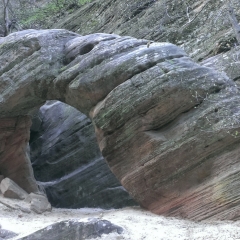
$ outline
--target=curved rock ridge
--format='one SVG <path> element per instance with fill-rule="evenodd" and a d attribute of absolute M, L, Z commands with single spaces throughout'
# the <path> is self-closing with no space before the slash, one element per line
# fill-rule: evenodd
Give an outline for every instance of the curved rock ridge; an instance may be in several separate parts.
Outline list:
<path fill-rule="evenodd" d="M 107 34 L 96 34 L 81 36 L 65 30 L 31 30 L 12 34 L 0 40 L 0 90 L 1 88 L 0 113 L 2 118 L 31 114 L 32 110 L 50 99 L 60 100 L 76 108 L 90 117 L 94 124 L 99 146 L 112 171 L 131 195 L 144 207 L 158 214 L 183 217 L 198 220 L 209 218 L 218 219 L 239 219 L 239 213 L 239 147 L 239 117 L 240 111 L 238 104 L 240 97 L 237 85 L 224 74 L 195 63 L 180 48 L 168 43 L 148 43 L 144 40 Z M 4 144 L 0 157 L 1 168 L 5 166 L 3 158 L 6 147 Z M 18 162 L 26 165 L 26 158 Z M 25 182 L 25 189 L 30 183 Z"/>
<path fill-rule="evenodd" d="M 169 43 L 157 43 L 151 44 L 151 48 L 147 47 L 147 40 L 139 40 L 134 38 L 108 34 L 94 34 L 86 36 L 81 36 L 65 30 L 25 30 L 25 31 L 14 33 L 0 40 L 0 55 L 1 53 L 0 65 L 1 82 L 0 89 L 4 90 L 1 94 L 0 111 L 1 116 L 13 116 L 27 114 L 36 106 L 43 104 L 47 100 L 60 100 L 78 109 L 88 115 L 90 109 L 100 101 L 104 99 L 108 93 L 121 83 L 132 77 L 136 74 L 140 73 L 162 61 L 186 55 L 183 50 Z"/>

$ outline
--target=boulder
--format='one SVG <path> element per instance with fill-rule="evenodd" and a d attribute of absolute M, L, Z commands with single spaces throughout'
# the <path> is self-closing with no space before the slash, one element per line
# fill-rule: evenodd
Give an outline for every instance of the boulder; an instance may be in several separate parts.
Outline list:
<path fill-rule="evenodd" d="M 19 239 L 20 240 L 49 240 L 47 239 L 55 240 L 78 239 L 78 240 L 91 239 L 95 238 L 100 237 L 104 234 L 117 233 L 115 234 L 119 235 L 123 232 L 123 228 L 113 224 L 106 220 L 93 219 L 88 222 L 79 222 L 79 220 L 73 221 L 75 220 L 62 221 L 51 225 L 27 236 Z M 116 240 L 117 238 L 119 236 L 116 236 Z"/>
<path fill-rule="evenodd" d="M 30 193 L 27 199 L 26 198 L 26 202 L 30 202 L 30 209 L 35 212 L 39 214 L 40 214 L 46 211 L 51 211 L 51 205 L 48 201 L 47 197 L 44 195 L 40 194 Z"/>
<path fill-rule="evenodd" d="M 10 198 L 21 199 L 21 200 L 25 199 L 28 195 L 26 191 L 25 191 L 16 184 L 15 182 L 8 178 L 4 178 L 1 182 L 0 187 L 2 193 L 4 197 Z"/>
<path fill-rule="evenodd" d="M 8 230 L 2 229 L 2 227 L 0 224 L 0 240 L 10 239 L 18 235 L 19 234 L 17 234 L 13 232 Z"/>
<path fill-rule="evenodd" d="M 11 239 L 17 236 L 18 234 L 15 233 L 11 231 L 0 228 L 0 240 Z"/>

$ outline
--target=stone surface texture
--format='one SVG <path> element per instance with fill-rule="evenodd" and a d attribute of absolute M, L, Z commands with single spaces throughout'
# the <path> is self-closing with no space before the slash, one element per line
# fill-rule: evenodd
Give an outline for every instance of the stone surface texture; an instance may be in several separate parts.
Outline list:
<path fill-rule="evenodd" d="M 29 193 L 33 192 L 38 190 L 37 185 L 33 177 L 33 173 L 29 157 L 28 150 L 28 145 L 30 130 L 31 122 L 31 118 L 28 116 L 14 116 L 16 117 L 4 118 L 0 118 L 0 173 L 5 176 L 9 178 L 15 182 L 22 188 Z M 1 76 L 1 81 L 0 85 L 3 84 Z M 1 89 L 4 89 L 4 86 L 1 86 Z M 2 91 L 0 97 L 0 99 L 2 95 Z"/>
<path fill-rule="evenodd" d="M 81 7 L 76 11 L 71 14 L 68 14 L 60 19 L 56 18 L 52 28 L 62 28 L 82 34 L 91 34 L 96 32 L 113 33 L 121 35 L 126 35 L 138 38 L 143 38 L 160 42 L 170 42 L 176 44 L 185 50 L 190 56 L 199 61 L 222 52 L 228 51 L 236 45 L 236 39 L 234 35 L 231 23 L 228 18 L 227 7 L 227 2 L 212 0 L 190 0 L 185 2 L 174 0 L 170 1 L 160 0 L 124 0 L 120 1 L 114 0 L 92 0 L 91 2 Z M 237 0 L 230 0 L 234 8 L 234 12 L 238 20 L 240 15 L 240 2 Z"/>
<path fill-rule="evenodd" d="M 30 193 L 27 200 L 25 201 L 30 201 L 30 209 L 35 212 L 40 214 L 46 211 L 51 211 L 51 205 L 48 201 L 47 197 L 44 195 L 32 193 Z"/>
<path fill-rule="evenodd" d="M 0 189 L 4 197 L 10 198 L 14 198 L 23 200 L 24 199 L 28 196 L 27 192 L 25 191 L 16 184 L 15 182 L 8 178 L 4 178 L 1 182 L 0 185 Z"/>
<path fill-rule="evenodd" d="M 240 66 L 239 68 L 240 62 L 240 47 L 238 46 L 236 46 L 236 47 L 227 52 L 219 54 L 216 56 L 214 56 L 203 61 L 201 63 L 202 66 L 213 68 L 219 71 L 220 72 L 225 72 L 229 78 L 230 77 L 240 88 Z"/>
<path fill-rule="evenodd" d="M 30 235 L 19 239 L 20 240 L 50 240 L 48 239 L 55 240 L 77 239 L 79 240 L 90 239 L 94 239 L 100 237 L 104 234 L 108 234 L 113 232 L 117 232 L 119 235 L 123 232 L 123 228 L 113 224 L 110 222 L 106 220 L 93 219 L 87 222 L 79 222 L 79 220 L 73 221 L 75 220 L 64 221 L 53 224 Z"/>
<path fill-rule="evenodd" d="M 11 239 L 17 236 L 17 234 L 11 231 L 7 230 L 1 228 L 1 225 L 0 228 L 0 240 Z"/>
<path fill-rule="evenodd" d="M 107 209 L 112 208 L 118 208 L 126 206 L 137 205 L 132 199 L 110 170 L 99 149 L 91 120 L 74 108 L 58 101 L 49 101 L 43 105 L 33 119 L 33 125 L 31 129 L 30 150 L 31 148 L 31 159 L 35 177 L 39 183 L 45 190 L 49 200 L 54 207 L 70 208 L 93 207 L 99 207 Z"/>
<path fill-rule="evenodd" d="M 194 63 L 183 50 L 170 43 L 152 43 L 148 48 L 146 40 L 107 34 L 95 34 L 82 36 L 63 30 L 30 30 L 12 34 L 0 40 L 0 86 L 2 90 L 0 102 L 0 114 L 2 118 L 14 119 L 19 115 L 26 115 L 48 100 L 56 99 L 73 106 L 92 119 L 100 149 L 111 170 L 137 202 L 154 213 L 187 218 L 196 220 L 211 219 L 240 219 L 239 198 L 240 192 L 239 141 L 240 125 L 239 121 L 240 109 L 238 104 L 240 96 L 237 84 L 224 73 Z M 0 164 L 5 166 L 0 154 Z M 9 177 L 3 172 L 4 177 Z M 8 159 L 9 163 L 14 160 Z"/>

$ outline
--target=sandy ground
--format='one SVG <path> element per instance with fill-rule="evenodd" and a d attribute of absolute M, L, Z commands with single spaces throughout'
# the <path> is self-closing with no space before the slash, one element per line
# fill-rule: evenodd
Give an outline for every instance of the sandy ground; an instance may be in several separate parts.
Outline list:
<path fill-rule="evenodd" d="M 73 219 L 77 221 L 87 221 L 92 218 L 96 218 L 108 220 L 115 224 L 124 228 L 124 233 L 121 235 L 114 233 L 97 239 L 114 240 L 114 239 L 139 240 L 196 240 L 235 240 L 240 239 L 240 221 L 234 222 L 229 221 L 223 222 L 199 223 L 173 218 L 167 218 L 162 216 L 158 216 L 142 209 L 138 207 L 130 207 L 118 210 L 113 210 L 91 209 L 87 208 L 81 209 L 57 209 L 53 208 L 51 212 L 46 212 L 42 214 L 28 213 L 23 213 L 22 211 L 12 209 L 0 203 L 0 225 L 4 229 L 10 230 L 19 234 L 19 236 L 11 239 L 16 240 L 33 232 L 56 222 L 64 220 Z"/>

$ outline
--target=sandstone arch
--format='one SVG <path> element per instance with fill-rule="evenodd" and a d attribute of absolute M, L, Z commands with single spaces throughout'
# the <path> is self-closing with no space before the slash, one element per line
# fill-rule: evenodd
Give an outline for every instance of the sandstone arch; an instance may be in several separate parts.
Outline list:
<path fill-rule="evenodd" d="M 238 202 L 238 165 L 239 139 L 235 133 L 240 131 L 238 122 L 239 110 L 235 103 L 239 101 L 239 92 L 234 82 L 225 75 L 194 63 L 180 48 L 168 43 L 153 43 L 148 49 L 147 41 L 110 34 L 95 34 L 83 36 L 64 30 L 28 30 L 12 34 L 0 40 L 0 125 L 2 130 L 0 144 L 0 168 L 3 174 L 11 178 L 28 191 L 36 191 L 36 185 L 33 178 L 24 179 L 24 176 L 31 176 L 31 170 L 26 151 L 29 134 L 30 119 L 28 114 L 47 100 L 55 99 L 67 103 L 91 117 L 94 124 L 100 148 L 112 171 L 135 199 L 144 207 L 156 213 L 174 216 L 181 216 L 193 219 L 218 218 L 238 218 L 231 214 Z M 18 162 L 17 166 L 12 166 L 13 159 Z M 230 158 L 228 162 L 223 160 Z"/>

